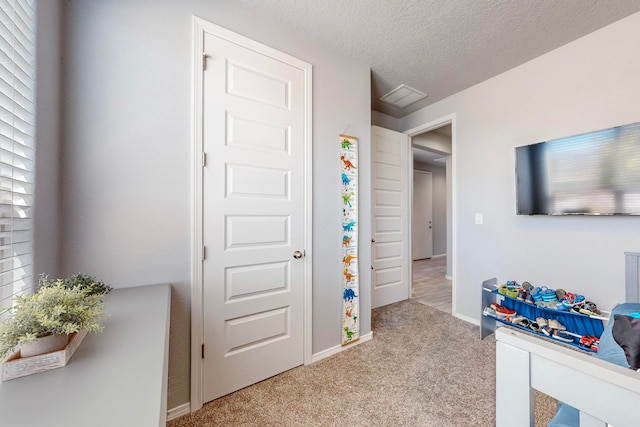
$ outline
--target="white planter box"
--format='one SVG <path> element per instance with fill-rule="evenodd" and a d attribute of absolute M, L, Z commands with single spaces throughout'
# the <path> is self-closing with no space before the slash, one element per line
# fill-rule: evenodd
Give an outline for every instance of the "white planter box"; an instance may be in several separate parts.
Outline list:
<path fill-rule="evenodd" d="M 71 335 L 68 343 L 64 349 L 49 353 L 23 358 L 19 351 L 10 356 L 2 365 L 2 381 L 5 381 L 65 366 L 73 355 L 87 334 L 87 331 L 82 331 Z"/>

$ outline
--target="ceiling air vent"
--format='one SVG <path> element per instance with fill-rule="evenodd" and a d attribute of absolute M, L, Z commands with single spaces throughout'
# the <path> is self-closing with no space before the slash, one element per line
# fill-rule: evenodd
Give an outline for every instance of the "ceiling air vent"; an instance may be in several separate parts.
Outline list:
<path fill-rule="evenodd" d="M 422 99 L 427 97 L 427 94 L 421 92 L 417 90 L 406 85 L 402 84 L 385 95 L 380 98 L 381 101 L 385 102 L 398 107 L 403 108 L 408 106 Z"/>

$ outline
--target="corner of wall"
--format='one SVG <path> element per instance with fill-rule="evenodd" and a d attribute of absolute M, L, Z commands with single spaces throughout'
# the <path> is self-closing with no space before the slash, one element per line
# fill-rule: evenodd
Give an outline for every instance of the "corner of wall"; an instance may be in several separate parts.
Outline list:
<path fill-rule="evenodd" d="M 401 126 L 400 120 L 388 115 L 375 110 L 371 110 L 371 125 L 374 125 L 392 130 L 402 131 Z"/>
<path fill-rule="evenodd" d="M 60 88 L 61 78 L 62 14 L 63 2 L 57 1 L 37 2 L 38 30 L 37 36 L 36 97 L 36 142 L 37 148 L 35 182 L 34 213 L 34 283 L 41 272 L 55 276 L 59 275 L 60 269 L 59 244 L 60 240 L 61 194 L 60 176 L 61 170 L 60 150 L 62 107 Z"/>

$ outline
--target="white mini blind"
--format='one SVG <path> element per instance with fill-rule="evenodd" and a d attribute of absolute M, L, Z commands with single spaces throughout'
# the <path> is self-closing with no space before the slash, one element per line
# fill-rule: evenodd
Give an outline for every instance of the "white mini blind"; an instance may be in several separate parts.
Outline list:
<path fill-rule="evenodd" d="M 569 213 L 574 212 L 608 214 L 622 213 L 640 215 L 640 122 L 555 140 L 547 148 L 549 192 L 552 204 L 551 211 Z"/>
<path fill-rule="evenodd" d="M 6 317 L 14 296 L 32 290 L 33 282 L 33 205 L 35 162 L 35 97 L 36 75 L 35 65 L 36 37 L 36 21 L 35 0 L 0 0 L 0 269 L 0 320 Z"/>

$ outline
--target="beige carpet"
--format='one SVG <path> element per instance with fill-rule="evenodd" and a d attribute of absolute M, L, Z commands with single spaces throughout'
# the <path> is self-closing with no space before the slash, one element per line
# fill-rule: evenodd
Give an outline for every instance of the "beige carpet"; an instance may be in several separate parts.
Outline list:
<path fill-rule="evenodd" d="M 201 410 L 168 423 L 168 427 L 261 426 L 495 426 L 495 342 L 492 337 L 479 341 L 479 328 L 436 309 L 411 301 L 405 301 L 373 310 L 372 321 L 374 339 L 311 365 L 299 367 L 206 404 Z M 536 395 L 536 426 L 543 426 L 555 410 L 550 399 Z"/>

